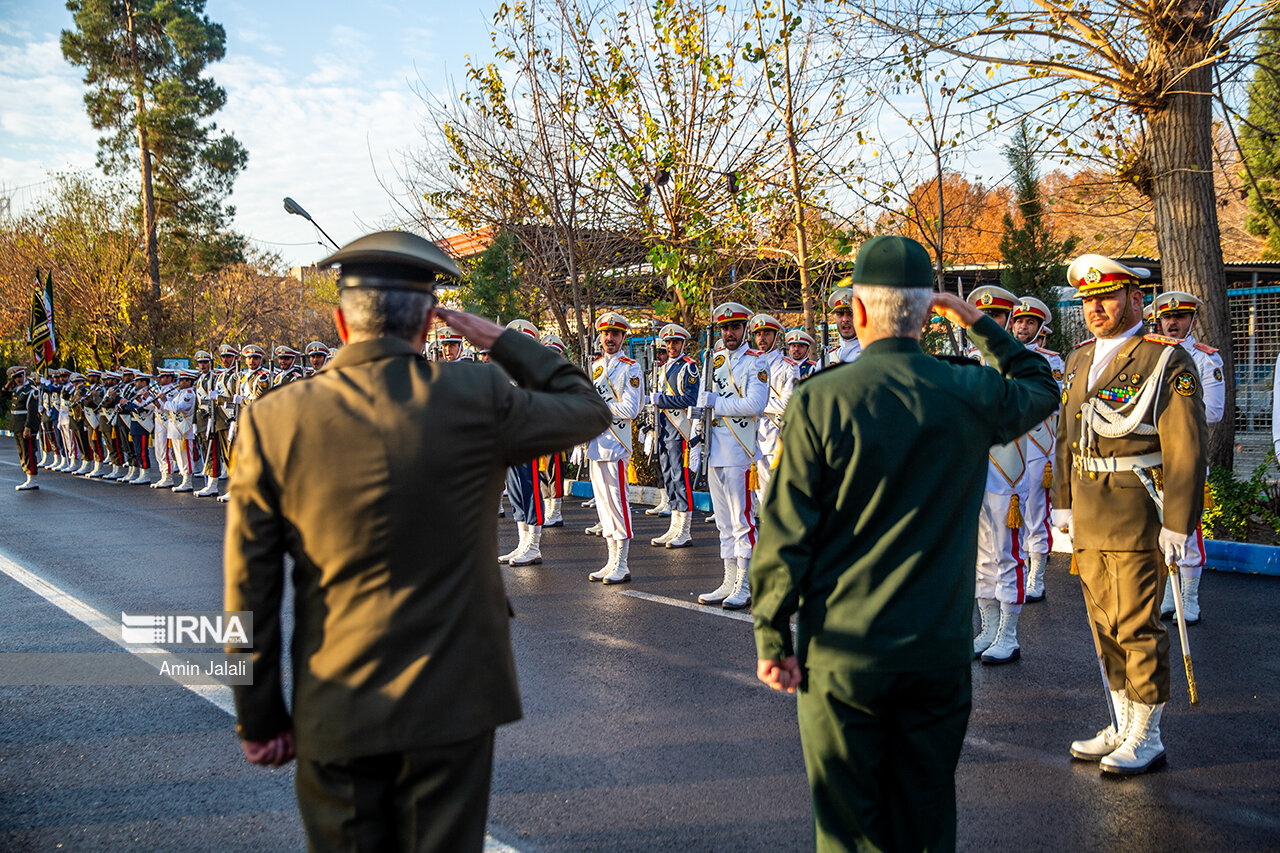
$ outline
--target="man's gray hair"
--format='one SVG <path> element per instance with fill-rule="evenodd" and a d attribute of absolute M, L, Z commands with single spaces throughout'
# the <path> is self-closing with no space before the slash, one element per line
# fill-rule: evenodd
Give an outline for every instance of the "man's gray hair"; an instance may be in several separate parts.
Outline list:
<path fill-rule="evenodd" d="M 933 292 L 930 288 L 904 288 L 880 286 L 853 285 L 853 295 L 862 302 L 867 311 L 869 325 L 881 334 L 893 337 L 918 337 L 930 312 Z"/>
<path fill-rule="evenodd" d="M 412 342 L 421 331 L 426 321 L 427 313 L 435 304 L 435 296 L 421 291 L 391 290 L 358 287 L 340 289 L 340 304 L 348 330 L 360 337 L 396 337 Z"/>

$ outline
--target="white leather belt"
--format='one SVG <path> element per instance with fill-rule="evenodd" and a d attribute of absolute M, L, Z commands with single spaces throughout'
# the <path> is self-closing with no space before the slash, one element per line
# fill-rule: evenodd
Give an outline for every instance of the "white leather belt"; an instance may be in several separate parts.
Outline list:
<path fill-rule="evenodd" d="M 1102 473 L 1131 473 L 1134 468 L 1142 469 L 1151 468 L 1162 464 L 1162 454 L 1157 452 L 1134 456 L 1109 457 L 1091 457 L 1085 458 L 1074 454 L 1074 465 L 1083 471 Z"/>

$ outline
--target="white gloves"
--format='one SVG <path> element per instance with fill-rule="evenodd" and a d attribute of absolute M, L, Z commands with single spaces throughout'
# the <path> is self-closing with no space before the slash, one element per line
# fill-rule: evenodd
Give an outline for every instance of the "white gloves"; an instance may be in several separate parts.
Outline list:
<path fill-rule="evenodd" d="M 701 408 L 709 409 L 714 411 L 715 402 L 718 397 L 718 393 L 711 390 L 702 390 L 699 393 L 697 406 Z"/>
<path fill-rule="evenodd" d="M 644 437 L 643 445 L 643 449 L 646 456 L 653 456 L 655 444 L 655 434 L 651 431 L 647 431 Z"/>
<path fill-rule="evenodd" d="M 570 456 L 570 463 L 576 466 L 580 466 L 582 463 L 583 450 L 581 445 L 577 445 L 573 450 Z"/>
<path fill-rule="evenodd" d="M 1050 514 L 1050 523 L 1052 527 L 1061 531 L 1069 528 L 1073 519 L 1073 511 L 1070 509 L 1051 509 Z"/>
<path fill-rule="evenodd" d="M 1162 527 L 1158 538 L 1159 548 L 1164 557 L 1166 564 L 1178 564 L 1186 557 L 1188 536 L 1173 531 Z"/>
<path fill-rule="evenodd" d="M 661 395 L 657 392 L 652 392 L 649 396 L 648 402 L 656 406 L 658 406 Z"/>
<path fill-rule="evenodd" d="M 232 398 L 233 404 L 239 404 L 243 402 L 244 398 L 241 394 L 235 394 Z"/>

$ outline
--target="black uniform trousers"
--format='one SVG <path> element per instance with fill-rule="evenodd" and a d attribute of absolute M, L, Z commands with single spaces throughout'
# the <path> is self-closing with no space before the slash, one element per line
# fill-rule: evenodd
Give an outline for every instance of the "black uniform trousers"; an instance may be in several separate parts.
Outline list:
<path fill-rule="evenodd" d="M 956 843 L 955 773 L 971 708 L 971 669 L 967 665 L 928 671 L 884 672 L 807 668 L 806 681 L 798 696 L 798 716 L 806 767 L 812 791 L 817 851 L 823 853 L 838 851 L 954 851 Z"/>
<path fill-rule="evenodd" d="M 297 760 L 296 793 L 308 840 L 308 849 L 314 853 L 379 853 L 391 851 L 479 853 L 483 848 L 490 788 L 494 735 L 492 729 L 480 736 L 460 743 L 336 761 Z"/>

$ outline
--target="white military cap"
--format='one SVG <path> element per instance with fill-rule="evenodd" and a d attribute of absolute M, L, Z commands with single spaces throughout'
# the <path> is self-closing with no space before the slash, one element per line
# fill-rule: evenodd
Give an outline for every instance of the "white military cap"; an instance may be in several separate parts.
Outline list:
<path fill-rule="evenodd" d="M 536 326 L 527 320 L 521 319 L 517 319 L 509 322 L 505 327 L 511 329 L 531 337 L 535 340 L 539 340 L 540 336 L 539 332 Z"/>
<path fill-rule="evenodd" d="M 451 343 L 462 344 L 464 340 L 462 335 L 451 327 L 446 325 L 440 327 L 436 334 L 436 340 L 438 344 Z"/>
<path fill-rule="evenodd" d="M 629 321 L 621 314 L 615 311 L 606 311 L 600 315 L 595 324 L 596 331 L 600 332 L 610 330 L 616 330 L 628 333 L 632 330 Z"/>
<path fill-rule="evenodd" d="M 998 286 L 990 285 L 984 285 L 972 290 L 965 300 L 974 307 L 1011 312 L 1019 303 L 1019 299 L 1011 292 Z"/>
<path fill-rule="evenodd" d="M 300 353 L 287 345 L 278 345 L 275 349 L 275 358 L 286 357 L 292 357 L 296 358 Z"/>
<path fill-rule="evenodd" d="M 327 345 L 320 341 L 312 341 L 305 346 L 305 354 L 309 356 L 316 353 L 322 353 L 327 355 L 330 351 Z"/>
<path fill-rule="evenodd" d="M 177 374 L 177 370 L 172 368 L 164 367 L 157 368 L 155 373 L 156 377 L 170 376 L 176 378 Z"/>
<path fill-rule="evenodd" d="M 1203 301 L 1190 293 L 1182 291 L 1168 291 L 1156 297 L 1151 305 L 1155 317 L 1161 317 L 1172 313 L 1195 312 L 1203 305 Z"/>
<path fill-rule="evenodd" d="M 196 380 L 199 375 L 197 371 L 192 369 L 183 368 L 177 371 L 177 379 L 185 379 Z"/>
<path fill-rule="evenodd" d="M 26 370 L 25 366 L 17 365 L 9 367 L 6 371 L 6 376 L 11 377 L 20 373 L 25 374 Z"/>
<path fill-rule="evenodd" d="M 682 326 L 676 323 L 668 323 L 661 327 L 658 337 L 662 340 L 678 339 L 687 341 L 692 337 L 689 331 Z"/>
<path fill-rule="evenodd" d="M 785 336 L 785 343 L 789 345 L 793 343 L 802 343 L 807 345 L 812 348 L 816 345 L 814 339 L 805 330 L 797 328 L 787 332 Z"/>
<path fill-rule="evenodd" d="M 552 349 L 562 354 L 566 352 L 567 348 L 562 339 L 555 333 L 548 333 L 542 337 L 541 342 L 544 346 Z"/>
<path fill-rule="evenodd" d="M 242 355 L 246 357 L 253 356 L 257 356 L 265 359 L 266 355 L 264 348 L 256 344 L 247 344 L 242 350 Z"/>
<path fill-rule="evenodd" d="M 838 286 L 830 295 L 828 299 L 828 307 L 832 310 L 852 310 L 853 292 L 852 288 L 847 286 Z M 851 280 L 850 278 L 842 279 L 842 284 Z"/>
<path fill-rule="evenodd" d="M 239 350 L 233 345 L 225 343 L 219 347 L 218 352 L 219 356 L 232 355 L 239 356 Z"/>
<path fill-rule="evenodd" d="M 109 378 L 118 379 L 122 379 L 122 374 L 114 370 L 105 370 L 102 375 L 104 379 Z"/>
<path fill-rule="evenodd" d="M 752 316 L 750 309 L 740 303 L 734 302 L 725 302 L 715 307 L 713 311 L 713 324 L 717 326 L 738 322 L 746 323 Z"/>
<path fill-rule="evenodd" d="M 1011 317 L 1016 318 L 1023 316 L 1032 316 L 1038 318 L 1043 325 L 1052 321 L 1052 314 L 1047 304 L 1037 298 L 1030 296 L 1022 296 L 1013 311 Z"/>
<path fill-rule="evenodd" d="M 763 329 L 771 329 L 780 333 L 783 331 L 783 326 L 777 319 L 766 313 L 758 313 L 751 317 L 748 326 L 749 331 L 753 333 Z"/>
<path fill-rule="evenodd" d="M 1068 268 L 1067 275 L 1068 283 L 1077 289 L 1074 298 L 1084 298 L 1113 292 L 1130 285 L 1137 285 L 1140 279 L 1150 276 L 1150 271 L 1144 268 L 1130 267 L 1099 254 L 1086 254 L 1075 259 Z"/>

